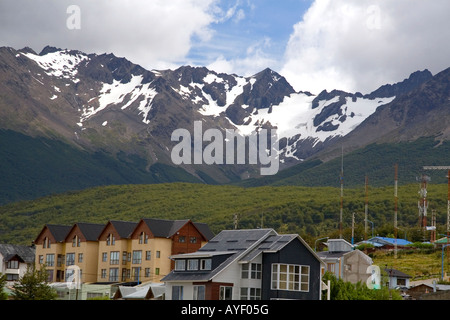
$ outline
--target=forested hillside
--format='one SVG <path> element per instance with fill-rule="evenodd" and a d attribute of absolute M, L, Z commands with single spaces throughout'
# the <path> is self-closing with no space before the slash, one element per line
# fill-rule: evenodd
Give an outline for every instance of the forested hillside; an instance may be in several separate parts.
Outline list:
<path fill-rule="evenodd" d="M 248 228 L 269 227 L 283 233 L 298 233 L 314 245 L 314 238 L 321 236 L 337 237 L 340 200 L 340 189 L 332 187 L 296 187 L 292 186 L 245 188 L 234 186 L 215 186 L 199 184 L 173 183 L 152 185 L 127 185 L 100 187 L 46 197 L 32 201 L 26 201 L 14 203 L 0 207 L 0 243 L 17 243 L 28 244 L 32 242 L 46 223 L 70 225 L 77 222 L 90 222 L 105 223 L 109 220 L 137 221 L 141 218 L 153 217 L 171 219 L 190 219 L 194 221 L 208 223 L 215 234 L 224 229 L 234 228 L 234 215 L 238 214 L 238 228 Z M 373 222 L 375 234 L 393 235 L 394 195 L 394 185 L 386 187 L 369 188 L 369 220 Z M 419 184 L 400 185 L 398 200 L 399 208 L 398 217 L 401 237 L 406 233 L 409 240 L 417 236 L 418 212 L 417 207 Z M 344 189 L 344 217 L 345 237 L 350 241 L 351 233 L 351 216 L 355 211 L 356 231 L 355 239 L 360 240 L 364 237 L 363 223 L 364 202 L 365 196 L 364 185 L 350 189 Z M 429 211 L 436 210 L 437 216 L 438 232 L 443 233 L 445 229 L 447 198 L 447 185 L 430 184 L 428 189 Z"/>

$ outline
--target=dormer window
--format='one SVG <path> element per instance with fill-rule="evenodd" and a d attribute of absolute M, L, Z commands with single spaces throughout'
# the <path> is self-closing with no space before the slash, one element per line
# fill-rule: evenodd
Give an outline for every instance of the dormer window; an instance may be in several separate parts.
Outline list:
<path fill-rule="evenodd" d="M 176 260 L 175 263 L 175 270 L 178 271 L 184 271 L 185 269 L 186 261 L 184 260 Z"/>
<path fill-rule="evenodd" d="M 148 242 L 148 236 L 145 232 L 141 232 L 139 236 L 139 244 L 144 244 L 142 243 L 147 244 Z"/>
<path fill-rule="evenodd" d="M 81 239 L 76 235 L 75 235 L 72 240 L 72 247 L 80 247 L 81 245 Z"/>
<path fill-rule="evenodd" d="M 43 243 L 43 248 L 50 248 L 51 244 L 50 239 L 47 237 L 45 237 Z"/>
<path fill-rule="evenodd" d="M 106 244 L 107 246 L 114 245 L 115 245 L 115 236 L 113 234 L 109 234 L 106 240 Z"/>

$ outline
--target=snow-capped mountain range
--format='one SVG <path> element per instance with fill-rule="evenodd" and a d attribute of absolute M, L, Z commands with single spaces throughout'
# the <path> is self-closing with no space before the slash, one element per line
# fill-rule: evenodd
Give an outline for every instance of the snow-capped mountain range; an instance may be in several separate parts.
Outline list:
<path fill-rule="evenodd" d="M 17 50 L 5 47 L 0 49 L 0 110 L 3 119 L 0 123 L 1 128 L 21 131 L 31 135 L 47 135 L 58 137 L 89 150 L 100 148 L 112 153 L 122 152 L 139 155 L 147 160 L 150 165 L 159 162 L 170 164 L 170 151 L 175 143 L 171 139 L 171 133 L 178 128 L 192 129 L 194 121 L 202 120 L 205 128 L 234 129 L 245 136 L 262 128 L 276 128 L 280 147 L 280 163 L 289 166 L 309 158 L 353 131 L 381 107 L 389 104 L 430 80 L 433 76 L 428 70 L 415 72 L 401 83 L 384 86 L 368 94 L 343 92 L 337 90 L 330 92 L 324 91 L 317 95 L 307 92 L 296 92 L 284 77 L 269 68 L 249 77 L 219 73 L 204 68 L 184 66 L 174 70 L 147 70 L 123 58 L 119 58 L 111 54 L 87 54 L 79 51 L 47 47 L 39 54 L 28 48 Z M 227 174 L 221 169 L 204 168 L 208 175 L 217 177 L 217 181 L 227 181 Z M 233 174 L 242 177 L 250 176 L 254 173 L 246 167 L 233 170 Z M 185 167 L 188 172 L 199 177 L 198 170 Z"/>

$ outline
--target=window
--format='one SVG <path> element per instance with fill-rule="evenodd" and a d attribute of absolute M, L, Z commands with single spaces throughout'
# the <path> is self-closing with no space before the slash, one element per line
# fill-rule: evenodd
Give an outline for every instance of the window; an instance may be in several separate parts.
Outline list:
<path fill-rule="evenodd" d="M 125 268 L 123 269 L 122 270 L 122 281 L 126 281 L 127 277 L 127 269 Z"/>
<path fill-rule="evenodd" d="M 17 274 L 6 274 L 6 281 L 18 281 L 19 279 L 19 275 Z"/>
<path fill-rule="evenodd" d="M 259 288 L 241 288 L 241 294 L 240 299 L 243 300 L 260 300 L 261 298 L 261 289 Z"/>
<path fill-rule="evenodd" d="M 49 238 L 47 237 L 45 237 L 43 243 L 43 248 L 50 248 L 51 246 L 51 242 Z"/>
<path fill-rule="evenodd" d="M 109 277 L 109 281 L 118 281 L 119 277 L 118 278 L 119 273 L 119 269 L 117 268 L 110 268 Z"/>
<path fill-rule="evenodd" d="M 160 268 L 155 268 L 155 275 L 159 275 L 160 273 Z"/>
<path fill-rule="evenodd" d="M 175 263 L 175 270 L 178 271 L 183 271 L 185 270 L 185 266 L 186 262 L 185 260 L 176 260 Z"/>
<path fill-rule="evenodd" d="M 151 260 L 151 251 L 146 251 L 146 260 Z"/>
<path fill-rule="evenodd" d="M 118 251 L 111 251 L 110 254 L 110 264 L 113 265 L 118 265 L 119 263 L 119 258 L 120 260 L 119 256 L 120 252 Z"/>
<path fill-rule="evenodd" d="M 75 253 L 67 253 L 66 256 L 66 266 L 70 266 L 75 264 Z"/>
<path fill-rule="evenodd" d="M 123 251 L 122 256 L 122 264 L 125 265 L 127 264 L 127 251 Z"/>
<path fill-rule="evenodd" d="M 248 264 L 243 264 L 242 267 L 242 272 L 241 277 L 244 279 L 261 279 L 262 265 L 258 263 L 250 263 Z"/>
<path fill-rule="evenodd" d="M 139 244 L 144 244 L 142 243 L 147 244 L 148 242 L 148 234 L 147 236 L 145 232 L 141 232 L 141 234 L 139 236 Z"/>
<path fill-rule="evenodd" d="M 190 237 L 190 243 L 194 244 L 197 243 L 197 237 Z"/>
<path fill-rule="evenodd" d="M 78 262 L 81 263 L 83 262 L 83 253 L 79 253 L 78 256 Z"/>
<path fill-rule="evenodd" d="M 101 269 L 101 278 L 106 278 L 106 274 L 107 270 L 105 269 Z"/>
<path fill-rule="evenodd" d="M 133 258 L 132 263 L 135 264 L 140 264 L 142 261 L 142 251 L 140 250 L 134 250 L 133 253 Z"/>
<path fill-rule="evenodd" d="M 205 300 L 205 286 L 203 285 L 197 285 L 193 287 L 193 300 Z"/>
<path fill-rule="evenodd" d="M 186 237 L 184 236 L 179 236 L 179 239 L 178 239 L 180 243 L 185 243 L 186 241 Z"/>
<path fill-rule="evenodd" d="M 196 259 L 189 259 L 188 262 L 188 270 L 198 270 L 198 260 Z"/>
<path fill-rule="evenodd" d="M 139 279 L 140 271 L 140 267 L 134 267 L 132 268 L 133 280 L 137 281 Z"/>
<path fill-rule="evenodd" d="M 43 255 L 39 255 L 39 264 L 43 264 L 44 262 L 44 256 Z"/>
<path fill-rule="evenodd" d="M 282 264 L 272 264 L 272 282 L 271 289 L 274 290 L 304 291 L 305 292 L 309 291 L 309 276 L 310 270 L 309 266 L 294 265 Z"/>
<path fill-rule="evenodd" d="M 156 258 L 160 258 L 160 251 L 156 251 Z"/>
<path fill-rule="evenodd" d="M 150 268 L 145 268 L 145 277 L 148 278 L 150 277 Z"/>
<path fill-rule="evenodd" d="M 54 254 L 47 254 L 46 257 L 46 264 L 48 267 L 52 267 L 54 266 L 55 258 L 54 260 L 55 256 Z"/>
<path fill-rule="evenodd" d="M 111 245 L 115 245 L 115 236 L 113 234 L 109 234 L 106 241 L 106 245 L 109 246 Z"/>
<path fill-rule="evenodd" d="M 64 265 L 65 261 L 65 255 L 59 254 L 57 256 L 57 267 L 60 267 Z"/>
<path fill-rule="evenodd" d="M 211 270 L 212 266 L 212 260 L 210 259 L 201 259 L 200 262 L 200 270 Z"/>
<path fill-rule="evenodd" d="M 232 287 L 230 286 L 222 286 L 220 287 L 219 300 L 231 300 L 232 298 Z"/>
<path fill-rule="evenodd" d="M 81 239 L 76 235 L 75 235 L 72 240 L 72 247 L 80 247 L 81 245 Z"/>
<path fill-rule="evenodd" d="M 173 286 L 172 289 L 172 300 L 183 300 L 183 286 Z"/>
<path fill-rule="evenodd" d="M 8 261 L 7 265 L 7 269 L 19 269 L 19 261 L 15 260 L 11 260 L 9 261 Z"/>
<path fill-rule="evenodd" d="M 102 255 L 102 262 L 107 262 L 107 252 L 103 252 Z"/>

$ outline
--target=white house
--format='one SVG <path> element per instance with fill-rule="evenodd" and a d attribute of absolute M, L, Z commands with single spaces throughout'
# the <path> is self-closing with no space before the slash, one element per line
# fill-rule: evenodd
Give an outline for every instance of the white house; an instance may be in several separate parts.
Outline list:
<path fill-rule="evenodd" d="M 167 300 L 255 300 L 288 299 L 321 300 L 323 262 L 299 235 L 279 235 L 272 229 L 252 229 L 250 230 L 226 230 L 221 232 L 195 253 L 175 255 L 171 257 L 175 262 L 175 269 L 162 279 L 166 286 L 165 296 Z"/>
<path fill-rule="evenodd" d="M 28 265 L 33 265 L 35 260 L 35 251 L 34 247 L 26 246 L 22 245 L 8 244 L 0 244 L 0 273 L 6 275 L 6 279 L 7 281 L 6 286 L 12 286 L 14 282 L 19 280 L 26 272 Z"/>

